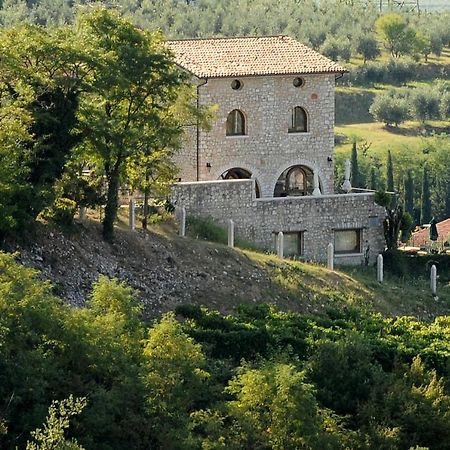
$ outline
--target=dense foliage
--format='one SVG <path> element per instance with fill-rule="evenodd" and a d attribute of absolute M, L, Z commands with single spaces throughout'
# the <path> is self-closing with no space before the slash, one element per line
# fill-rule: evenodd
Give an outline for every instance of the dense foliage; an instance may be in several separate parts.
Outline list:
<path fill-rule="evenodd" d="M 145 0 L 138 2 L 127 0 L 115 0 L 106 3 L 111 7 L 116 7 L 140 27 L 153 30 L 161 29 L 168 38 L 187 38 L 219 36 L 266 35 L 288 34 L 336 59 L 348 60 L 352 55 L 360 54 L 366 60 L 377 56 L 380 44 L 373 40 L 376 32 L 381 39 L 383 46 L 395 56 L 407 54 L 420 58 L 432 53 L 440 55 L 442 48 L 450 43 L 450 13 L 436 13 L 408 14 L 406 8 L 402 10 L 402 14 L 388 13 L 378 22 L 379 2 L 330 0 L 325 1 L 311 0 L 219 0 Z M 62 25 L 73 21 L 78 5 L 88 3 L 84 0 L 75 3 L 58 0 L 38 0 L 27 2 L 20 0 L 4 0 L 0 14 L 0 20 L 6 27 L 26 21 L 44 25 Z"/>
<path fill-rule="evenodd" d="M 390 319 L 356 310 L 330 310 L 326 318 L 279 312 L 268 306 L 243 307 L 235 316 L 224 316 L 192 306 L 178 307 L 177 316 L 169 313 L 153 324 L 142 322 L 140 309 L 131 290 L 120 282 L 101 278 L 95 286 L 85 309 L 72 308 L 55 297 L 49 284 L 37 280 L 34 272 L 15 263 L 12 255 L 0 254 L 0 352 L 1 448 L 48 448 L 44 442 L 62 443 L 58 448 L 115 449 L 220 449 L 296 449 L 405 449 L 416 446 L 444 450 L 450 438 L 450 399 L 449 392 L 450 324 L 448 318 L 442 316 L 429 325 L 407 316 Z"/>
<path fill-rule="evenodd" d="M 427 142 L 422 144 L 419 155 L 407 150 L 391 156 L 389 165 L 389 154 L 387 150 L 385 158 L 381 158 L 368 152 L 369 144 L 363 140 L 356 143 L 357 150 L 353 154 L 352 158 L 357 160 L 358 170 L 360 179 L 366 180 L 364 186 L 359 186 L 375 190 L 380 189 L 390 190 L 393 186 L 394 190 L 399 193 L 401 198 L 408 201 L 407 211 L 412 215 L 415 224 L 422 223 L 421 211 L 425 205 L 427 212 L 426 217 L 434 217 L 438 220 L 442 220 L 450 216 L 450 173 L 448 169 L 450 165 L 450 141 L 445 133 L 431 139 Z M 341 184 L 343 175 L 341 171 L 343 166 L 342 155 L 338 155 L 336 167 L 336 182 Z M 423 188 L 425 174 L 426 172 L 426 189 L 424 195 Z M 426 164 L 427 170 L 423 170 Z M 390 165 L 391 169 L 387 170 Z"/>
<path fill-rule="evenodd" d="M 111 240 L 118 207 L 118 188 L 125 183 L 148 192 L 150 180 L 161 190 L 173 181 L 175 173 L 170 157 L 179 144 L 186 125 L 198 119 L 201 126 L 207 122 L 207 109 L 193 107 L 194 89 L 187 83 L 186 76 L 176 66 L 160 34 L 141 30 L 115 12 L 98 7 L 79 12 L 75 25 L 56 28 L 46 28 L 23 24 L 0 30 L 0 49 L 2 53 L 0 66 L 0 239 L 30 223 L 41 213 L 64 225 L 69 225 L 78 206 L 105 205 L 103 232 L 105 239 Z"/>

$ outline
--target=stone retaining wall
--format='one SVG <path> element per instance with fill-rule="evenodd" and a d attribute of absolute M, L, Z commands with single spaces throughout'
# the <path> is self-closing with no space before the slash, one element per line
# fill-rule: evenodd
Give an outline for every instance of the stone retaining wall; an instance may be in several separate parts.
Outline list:
<path fill-rule="evenodd" d="M 309 260 L 326 261 L 328 242 L 334 242 L 334 230 L 353 229 L 361 229 L 361 253 L 341 255 L 336 255 L 336 264 L 360 264 L 363 260 L 365 251 L 369 246 L 369 257 L 371 262 L 375 261 L 377 254 L 383 250 L 384 244 L 382 221 L 384 217 L 384 209 L 373 202 L 373 194 L 353 194 L 274 198 L 263 198 L 259 199 L 255 198 L 254 180 L 231 180 L 187 183 L 177 183 L 173 189 L 173 201 L 178 210 L 184 206 L 188 216 L 212 217 L 219 225 L 226 226 L 229 219 L 234 219 L 236 236 L 249 241 L 264 250 L 274 251 L 275 234 L 279 232 L 301 232 L 303 241 L 303 257 Z"/>

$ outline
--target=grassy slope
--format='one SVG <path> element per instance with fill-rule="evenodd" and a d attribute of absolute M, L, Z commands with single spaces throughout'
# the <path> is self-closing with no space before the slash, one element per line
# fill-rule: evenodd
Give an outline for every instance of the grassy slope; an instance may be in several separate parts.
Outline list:
<path fill-rule="evenodd" d="M 28 244 L 22 242 L 20 259 L 24 264 L 41 269 L 44 277 L 51 280 L 55 285 L 59 294 L 77 304 L 81 303 L 76 300 L 87 296 L 91 286 L 101 273 L 124 280 L 136 289 L 145 306 L 146 316 L 151 317 L 170 310 L 183 303 L 195 303 L 230 314 L 239 304 L 272 303 L 281 309 L 312 313 L 338 312 L 343 309 L 356 307 L 379 312 L 385 315 L 413 315 L 424 320 L 429 320 L 438 315 L 450 315 L 450 285 L 441 282 L 438 301 L 434 300 L 429 292 L 427 279 L 404 280 L 387 276 L 386 283 L 380 286 L 375 280 L 375 269 L 371 267 L 358 267 L 332 272 L 320 265 L 293 261 L 281 261 L 274 255 L 239 249 L 233 250 L 223 245 L 189 238 L 180 238 L 175 234 L 173 224 L 152 226 L 148 233 L 118 230 L 115 244 L 111 246 L 101 241 L 99 225 L 93 221 L 84 226 L 79 225 L 72 235 L 62 234 L 57 230 L 41 225 Z"/>
<path fill-rule="evenodd" d="M 407 122 L 400 127 L 396 128 L 387 128 L 376 122 L 372 123 L 364 123 L 335 126 L 335 133 L 346 135 L 348 138 L 347 142 L 336 146 L 336 151 L 338 155 L 349 155 L 353 141 L 366 141 L 371 144 L 367 155 L 377 157 L 381 160 L 386 160 L 387 150 L 390 149 L 393 155 L 400 158 L 406 162 L 410 161 L 418 162 L 425 156 L 421 150 L 426 146 L 427 141 L 433 138 L 422 134 L 421 128 L 417 122 Z M 427 124 L 432 125 L 438 131 L 448 125 L 448 123 L 434 121 Z"/>

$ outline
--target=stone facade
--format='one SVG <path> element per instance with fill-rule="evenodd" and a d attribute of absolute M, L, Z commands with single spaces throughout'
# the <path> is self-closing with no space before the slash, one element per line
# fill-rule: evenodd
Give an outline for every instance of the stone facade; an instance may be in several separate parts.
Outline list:
<path fill-rule="evenodd" d="M 255 198 L 254 180 L 231 180 L 206 182 L 178 183 L 173 189 L 173 200 L 177 208 L 186 207 L 187 215 L 213 218 L 220 225 L 226 227 L 229 219 L 234 220 L 236 236 L 254 243 L 259 248 L 274 252 L 275 235 L 280 231 L 287 233 L 301 233 L 302 245 L 302 257 L 307 260 L 326 261 L 328 243 L 334 242 L 336 230 L 359 230 L 361 241 L 360 251 L 347 254 L 335 254 L 336 264 L 359 264 L 363 261 L 365 253 L 368 249 L 369 262 L 374 262 L 383 245 L 382 223 L 384 216 L 384 209 L 373 202 L 373 194 L 334 194 L 317 197 L 311 196 L 297 197 Z"/>
<path fill-rule="evenodd" d="M 176 56 L 177 63 L 191 73 L 197 90 L 197 105 L 217 105 L 217 114 L 210 130 L 206 132 L 192 127 L 185 144 L 174 160 L 180 168 L 180 182 L 173 188 L 173 200 L 178 208 L 185 207 L 188 215 L 210 217 L 225 226 L 230 217 L 236 222 L 236 235 L 266 250 L 274 250 L 274 235 L 282 230 L 295 256 L 318 261 L 326 261 L 328 243 L 335 242 L 336 262 L 358 264 L 367 256 L 373 261 L 377 253 L 383 250 L 383 208 L 375 205 L 372 194 L 352 194 L 338 195 L 334 193 L 334 103 L 335 77 L 346 70 L 289 37 L 274 37 L 171 41 L 170 46 Z M 245 179 L 223 181 L 223 177 Z M 237 117 L 236 121 L 226 121 L 228 117 Z M 300 111 L 298 124 L 294 113 Z M 242 116 L 246 123 L 242 129 Z"/>
<path fill-rule="evenodd" d="M 334 74 L 303 75 L 304 84 L 300 87 L 294 87 L 293 82 L 295 76 L 274 76 L 244 77 L 238 78 L 243 86 L 238 90 L 233 90 L 230 85 L 234 78 L 219 78 L 198 82 L 199 103 L 203 105 L 218 105 L 216 118 L 209 132 L 200 131 L 198 138 L 198 181 L 216 180 L 226 171 L 233 168 L 241 168 L 250 172 L 257 183 L 262 197 L 272 197 L 277 179 L 287 169 L 295 165 L 303 165 L 312 170 L 317 167 L 322 194 L 333 194 L 333 165 L 331 160 L 333 155 L 334 141 Z M 182 181 L 197 181 L 197 143 L 196 130 L 189 132 L 189 140 L 175 159 L 181 170 L 180 177 Z M 246 120 L 246 131 L 244 136 L 226 136 L 226 122 L 228 114 L 235 109 L 242 111 Z M 292 110 L 297 106 L 304 108 L 308 117 L 308 132 L 288 133 Z"/>

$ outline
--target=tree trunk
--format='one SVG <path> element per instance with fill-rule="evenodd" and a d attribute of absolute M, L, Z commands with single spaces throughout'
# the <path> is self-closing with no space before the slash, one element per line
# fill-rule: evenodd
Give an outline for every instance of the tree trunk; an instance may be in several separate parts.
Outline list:
<path fill-rule="evenodd" d="M 120 161 L 117 160 L 109 174 L 107 174 L 108 185 L 107 194 L 106 204 L 105 209 L 105 216 L 102 223 L 103 227 L 103 231 L 102 232 L 104 240 L 108 242 L 112 242 L 114 237 L 114 223 L 116 219 L 118 207 L 119 174 Z"/>

